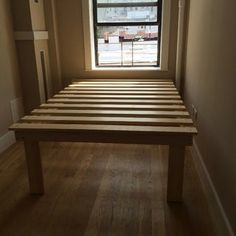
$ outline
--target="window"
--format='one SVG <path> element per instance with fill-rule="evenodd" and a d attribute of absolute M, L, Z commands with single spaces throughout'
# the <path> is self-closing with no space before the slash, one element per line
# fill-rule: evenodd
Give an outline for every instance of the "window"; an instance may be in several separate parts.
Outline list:
<path fill-rule="evenodd" d="M 95 3 L 94 0 L 82 0 L 82 5 L 84 38 L 85 70 L 88 71 L 117 71 L 124 70 L 135 71 L 139 70 L 168 71 L 169 59 L 169 48 L 171 13 L 171 0 L 148 0 L 144 1 L 138 0 L 115 0 L 105 1 L 97 0 Z M 109 44 L 115 41 L 117 47 L 119 47 L 119 51 L 115 49 L 116 57 L 116 63 L 111 63 L 99 66 L 99 55 L 98 44 L 103 42 L 103 47 L 110 48 L 106 42 L 105 44 L 104 33 L 99 41 L 98 33 L 102 34 L 104 29 L 112 29 L 122 27 L 124 29 L 128 27 L 137 27 L 137 24 L 142 29 L 153 27 L 158 27 L 158 31 L 155 50 L 152 50 L 151 56 L 153 52 L 158 56 L 155 57 L 153 63 L 149 58 L 149 62 L 142 60 L 146 63 L 135 63 L 138 57 L 136 53 L 140 52 L 142 44 L 149 43 L 156 43 L 144 39 L 137 37 L 133 40 L 129 41 L 130 40 L 123 29 L 123 35 L 121 34 L 119 39 L 109 36 Z M 153 16 L 143 23 L 136 15 L 136 13 L 130 13 L 130 15 L 122 15 L 119 11 L 121 7 L 116 6 L 113 4 L 121 4 L 128 11 L 132 11 L 133 8 L 137 8 L 137 13 L 139 9 L 151 9 L 150 15 Z M 111 11 L 116 11 L 116 19 L 109 18 Z M 97 15 L 100 10 L 107 10 L 105 15 Z M 133 56 L 132 53 L 132 45 L 137 51 L 133 50 Z M 110 56 L 106 58 L 111 58 L 109 51 L 105 51 Z M 130 6 L 123 5 L 128 2 Z M 105 4 L 109 4 L 109 7 L 105 7 Z M 151 3 L 151 6 L 145 5 Z M 133 66 L 132 63 L 132 55 L 133 57 Z M 115 26 L 111 26 L 111 24 L 115 24 Z M 130 19 L 132 15 L 133 20 Z M 125 24 L 123 23 L 125 18 Z"/>
<path fill-rule="evenodd" d="M 152 66 L 159 67 L 160 65 L 161 37 L 162 2 L 162 0 L 93 0 L 93 14 L 94 36 L 94 43 L 95 63 L 97 67 L 148 67 Z"/>

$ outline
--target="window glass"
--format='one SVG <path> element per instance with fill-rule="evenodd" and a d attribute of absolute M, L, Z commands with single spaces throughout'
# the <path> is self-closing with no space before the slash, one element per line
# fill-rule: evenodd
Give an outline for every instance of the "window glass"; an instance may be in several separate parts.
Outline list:
<path fill-rule="evenodd" d="M 149 7 L 129 7 L 109 8 L 98 8 L 97 18 L 98 23 L 105 22 L 156 22 L 157 20 L 157 7 L 151 6 Z"/>
<path fill-rule="evenodd" d="M 161 0 L 113 0 L 93 0 L 94 4 L 94 27 L 95 51 L 96 65 L 104 67 L 115 66 L 125 67 L 130 66 L 159 66 L 160 62 L 160 39 L 161 29 L 160 25 L 161 21 Z"/>
<path fill-rule="evenodd" d="M 144 3 L 142 2 L 146 3 L 153 2 L 158 2 L 158 0 L 98 0 L 97 3 Z"/>
<path fill-rule="evenodd" d="M 158 26 L 134 26 L 106 27 L 102 26 L 97 28 L 97 32 L 98 56 L 99 65 L 104 66 L 143 66 L 141 65 L 156 66 L 158 58 Z"/>

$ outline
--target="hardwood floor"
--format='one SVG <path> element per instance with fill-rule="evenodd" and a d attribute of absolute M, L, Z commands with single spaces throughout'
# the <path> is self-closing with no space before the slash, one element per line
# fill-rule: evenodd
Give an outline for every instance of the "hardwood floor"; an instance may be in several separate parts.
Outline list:
<path fill-rule="evenodd" d="M 132 236 L 166 235 L 170 236 L 201 235 L 207 235 L 212 236 L 217 235 L 212 224 L 207 202 L 189 152 L 187 152 L 184 187 L 184 203 L 166 204 L 167 160 L 167 146 L 101 144 L 69 143 L 45 143 L 41 144 L 45 183 L 45 196 L 33 196 L 29 195 L 26 167 L 24 155 L 23 143 L 17 143 L 0 156 L 0 235 L 14 236 L 41 235 L 59 236 L 64 235 L 109 236 L 116 235 L 123 236 L 127 235 Z"/>

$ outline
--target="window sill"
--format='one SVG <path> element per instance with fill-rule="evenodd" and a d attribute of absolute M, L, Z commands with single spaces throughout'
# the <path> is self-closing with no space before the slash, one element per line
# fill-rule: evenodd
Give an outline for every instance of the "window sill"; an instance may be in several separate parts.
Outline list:
<path fill-rule="evenodd" d="M 159 67 L 127 67 L 123 68 L 115 67 L 95 67 L 89 70 L 86 71 L 135 71 L 133 72 L 138 71 L 167 71 L 165 70 L 164 70 Z"/>

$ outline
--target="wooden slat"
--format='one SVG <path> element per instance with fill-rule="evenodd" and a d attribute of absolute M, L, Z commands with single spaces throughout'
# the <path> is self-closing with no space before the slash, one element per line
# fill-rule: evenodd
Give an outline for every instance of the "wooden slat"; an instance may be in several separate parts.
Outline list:
<path fill-rule="evenodd" d="M 91 131 L 97 131 L 102 133 L 104 131 L 122 133 L 127 133 L 131 132 L 136 133 L 158 133 L 158 135 L 163 135 L 161 134 L 169 135 L 173 134 L 180 135 L 187 134 L 191 135 L 192 134 L 196 134 L 197 132 L 196 128 L 192 127 L 183 127 L 153 126 L 142 126 L 120 125 L 87 125 L 81 124 L 83 125 L 71 124 L 42 124 L 20 123 L 16 123 L 10 127 L 10 130 L 33 131 L 33 130 L 44 131 L 50 131 L 54 132 L 61 131 L 66 132 Z"/>
<path fill-rule="evenodd" d="M 137 87 L 142 86 L 155 86 L 170 85 L 174 85 L 173 81 L 99 81 L 101 82 L 95 81 L 82 81 L 78 82 L 74 82 L 69 86 L 101 86 L 105 87 L 109 86 L 113 87 L 122 86 L 120 87 L 127 86 L 133 86 Z"/>
<path fill-rule="evenodd" d="M 153 84 L 108 84 L 104 85 L 100 84 L 73 84 L 69 86 L 72 87 L 79 87 L 92 88 L 90 87 L 94 88 L 98 87 L 109 88 L 124 88 L 126 87 L 130 88 L 128 87 L 132 88 L 130 87 L 137 88 L 159 88 L 160 86 L 161 85 Z M 167 84 L 162 84 L 165 85 L 174 85 L 170 83 L 169 84 L 165 83 Z"/>
<path fill-rule="evenodd" d="M 177 132 L 176 128 L 192 128 L 191 132 L 194 130 L 193 123 L 174 85 L 173 81 L 167 80 L 155 81 L 157 80 L 115 80 L 88 80 L 84 81 L 79 81 L 75 82 L 56 95 L 45 104 L 41 105 L 40 109 L 36 109 L 32 111 L 32 115 L 22 118 L 22 127 L 26 127 L 23 122 L 35 124 L 36 130 L 40 122 L 50 129 L 62 130 L 67 127 L 71 132 L 73 127 L 65 125 L 75 125 L 74 128 L 83 130 L 87 129 L 100 131 L 105 130 L 115 130 L 120 131 L 120 129 L 126 132 L 130 131 L 139 132 L 150 132 L 151 127 L 156 129 L 160 128 L 159 132 Z M 180 129 L 180 133 L 185 130 L 188 134 L 188 129 L 184 129 Z"/>
<path fill-rule="evenodd" d="M 45 109 L 46 108 L 73 109 L 116 109 L 135 110 L 186 110 L 185 106 L 183 105 L 142 105 L 118 104 L 65 104 L 55 103 L 51 103 L 49 104 L 42 104 L 40 107 Z"/>
<path fill-rule="evenodd" d="M 131 89 L 136 91 L 143 90 L 151 90 L 155 91 L 162 90 L 176 90 L 175 86 L 172 84 L 170 85 L 160 85 L 153 87 L 135 87 L 137 86 L 129 87 L 96 87 L 82 87 L 73 85 L 69 85 L 69 86 L 64 89 L 66 90 L 129 90 Z"/>
<path fill-rule="evenodd" d="M 57 115 L 86 116 L 119 116 L 136 117 L 136 116 L 149 117 L 189 117 L 189 116 L 188 112 L 184 111 L 152 111 L 154 110 L 147 111 L 143 111 L 137 110 L 139 111 L 127 110 L 95 110 L 97 109 L 89 110 L 74 110 L 44 109 L 36 109 L 32 111 L 32 114 L 46 114 Z"/>
<path fill-rule="evenodd" d="M 99 78 L 96 79 L 88 78 L 79 79 L 81 78 L 75 78 L 73 79 L 72 79 L 71 83 L 89 82 L 121 82 L 125 83 L 136 82 L 159 82 L 157 83 L 164 82 L 172 82 L 173 84 L 173 80 L 171 79 L 166 78 L 162 79 L 145 79 L 129 79 L 131 78 L 123 79 L 115 79 Z"/>
<path fill-rule="evenodd" d="M 172 88 L 138 88 L 140 89 L 134 88 L 102 88 L 89 88 L 67 87 L 62 91 L 68 91 L 85 92 L 97 92 L 102 93 L 109 92 L 116 93 L 123 92 L 128 93 L 126 92 L 139 93 L 150 93 L 167 92 L 179 92 L 174 87 Z"/>
<path fill-rule="evenodd" d="M 173 100 L 157 100 L 147 99 L 143 100 L 133 99 L 80 99 L 66 98 L 62 98 L 58 97 L 60 98 L 53 98 L 48 100 L 47 102 L 50 103 L 56 103 L 75 104 L 118 104 L 152 104 L 159 105 L 163 104 L 167 105 L 178 104 L 183 104 L 183 101 L 179 99 Z"/>
<path fill-rule="evenodd" d="M 71 84 L 99 84 L 103 85 L 112 84 L 119 84 L 123 85 L 124 84 L 134 84 L 132 85 L 145 84 L 173 84 L 173 81 L 149 81 L 145 80 L 139 81 L 117 81 L 111 80 L 109 81 L 86 81 L 74 82 Z"/>
<path fill-rule="evenodd" d="M 178 95 L 178 92 L 176 91 L 141 91 L 78 91 L 62 90 L 64 91 L 60 91 L 59 94 L 79 94 L 96 95 Z"/>
<path fill-rule="evenodd" d="M 180 96 L 178 95 L 77 95 L 57 94 L 59 95 L 55 95 L 54 98 L 79 98 L 96 99 L 116 99 L 152 99 L 180 99 Z"/>
<path fill-rule="evenodd" d="M 193 124 L 192 120 L 191 119 L 181 118 L 146 118 L 138 117 L 140 118 L 132 117 L 133 118 L 125 117 L 80 117 L 60 116 L 26 116 L 21 119 L 22 122 L 43 122 L 52 123 L 85 124 L 101 124 L 106 125 L 104 124 L 111 125 L 134 125 L 155 126 L 189 126 Z"/>

